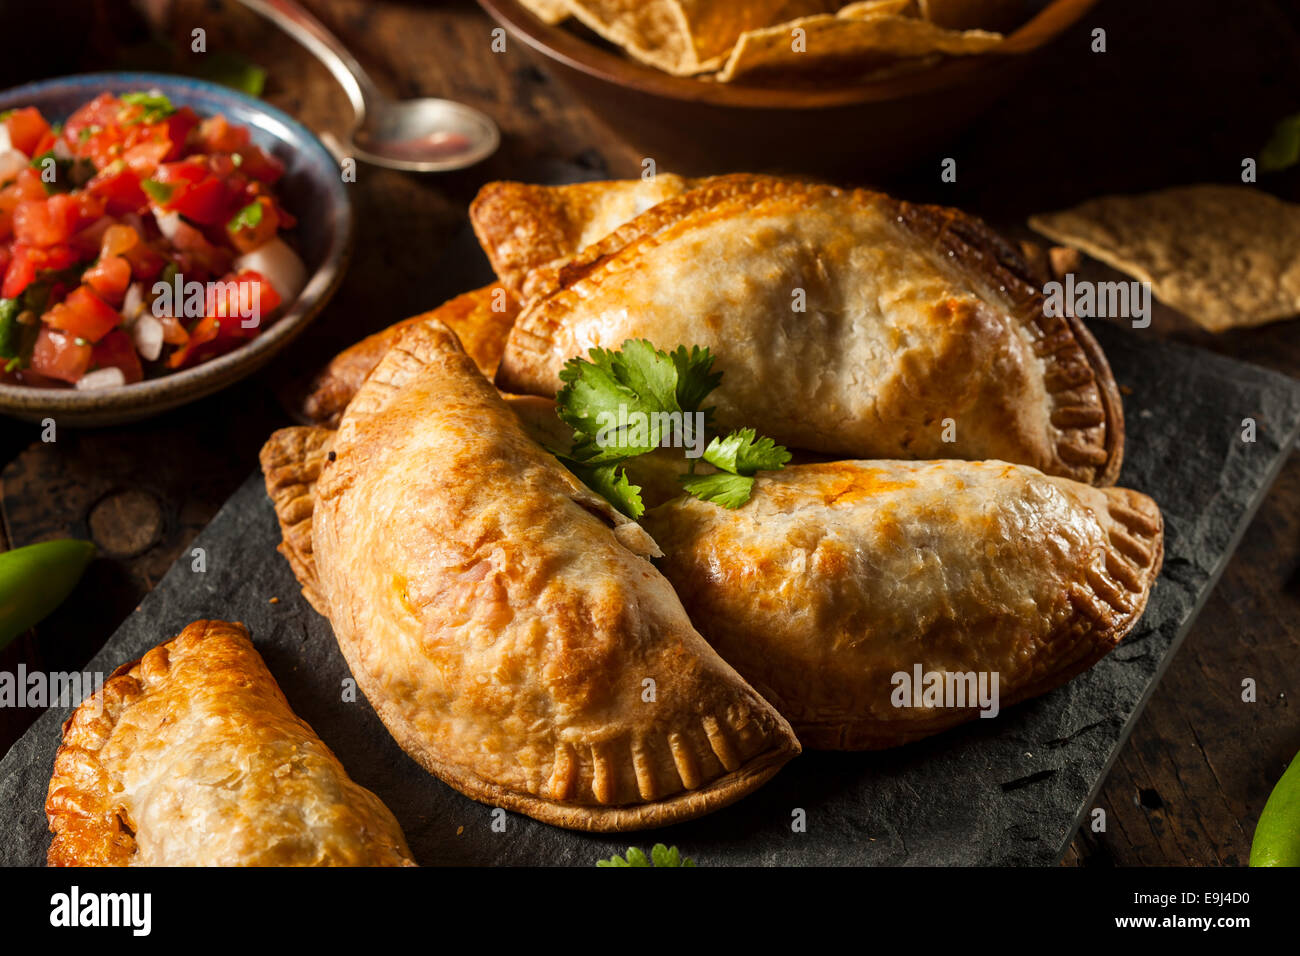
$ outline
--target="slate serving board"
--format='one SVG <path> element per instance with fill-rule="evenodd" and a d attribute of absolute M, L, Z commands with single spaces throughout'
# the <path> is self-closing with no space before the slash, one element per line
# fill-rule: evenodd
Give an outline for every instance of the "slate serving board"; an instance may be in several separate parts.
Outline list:
<path fill-rule="evenodd" d="M 703 865 L 1051 864 L 1059 861 L 1142 708 L 1300 433 L 1300 382 L 1258 368 L 1112 326 L 1095 328 L 1125 394 L 1128 442 L 1121 484 L 1148 492 L 1163 508 L 1167 532 L 1165 565 L 1144 617 L 1114 653 L 1068 685 L 1003 713 L 899 750 L 870 754 L 804 753 L 756 794 L 701 820 L 654 832 L 606 836 L 571 833 L 510 813 L 504 832 L 493 831 L 491 809 L 469 800 L 424 772 L 395 745 L 365 700 L 345 704 L 340 688 L 348 673 L 328 624 L 303 601 L 287 564 L 274 549 L 280 535 L 259 474 L 250 476 L 193 544 L 206 551 L 206 571 L 195 572 L 187 552 L 86 668 L 107 673 L 204 616 L 244 621 L 296 712 L 309 721 L 358 781 L 377 792 L 397 816 L 419 861 L 425 865 L 589 864 L 633 844 L 674 843 Z M 49 841 L 43 811 L 44 796 L 66 709 L 52 709 L 41 716 L 0 764 L 0 863 L 41 866 Z M 1242 441 L 1242 419 L 1257 421 L 1257 442 Z M 806 812 L 806 833 L 791 830 L 796 809 Z M 448 270 L 463 279 L 478 265 Z"/>

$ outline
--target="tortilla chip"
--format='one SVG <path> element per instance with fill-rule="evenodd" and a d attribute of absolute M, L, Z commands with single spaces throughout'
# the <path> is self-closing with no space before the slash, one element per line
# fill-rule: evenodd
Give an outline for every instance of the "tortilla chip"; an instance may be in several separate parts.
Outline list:
<path fill-rule="evenodd" d="M 718 69 L 737 40 L 745 31 L 816 13 L 826 13 L 835 8 L 836 0 L 666 0 L 568 0 L 568 5 L 574 16 L 602 37 L 622 47 L 643 62 L 676 75 L 692 75 Z"/>
<path fill-rule="evenodd" d="M 946 30 L 926 21 L 897 15 L 880 15 L 858 18 L 819 15 L 745 33 L 737 43 L 718 79 L 726 83 L 743 76 L 747 81 L 769 74 L 861 73 L 887 66 L 901 60 L 933 54 L 974 54 L 994 48 L 1002 41 L 1002 35 L 980 31 L 959 32 Z M 804 30 L 804 46 L 801 52 L 794 51 L 795 28 Z"/>
<path fill-rule="evenodd" d="M 1030 226 L 1053 240 L 1075 247 L 1129 275 L 1151 284 L 1153 295 L 1212 332 L 1264 323 L 1300 314 L 1300 205 L 1287 203 L 1257 189 L 1242 186 L 1200 185 L 1169 189 L 1141 195 L 1101 197 L 1069 210 L 1030 218 Z"/>
<path fill-rule="evenodd" d="M 519 0 L 522 5 L 541 20 L 549 25 L 559 24 L 568 18 L 570 14 L 566 0 Z"/>
<path fill-rule="evenodd" d="M 944 28 L 958 30 L 983 29 L 1001 31 L 1008 31 L 1025 22 L 1029 12 L 1025 0 L 919 0 L 921 16 Z"/>
<path fill-rule="evenodd" d="M 851 18 L 864 18 L 879 15 L 898 15 L 914 17 L 919 15 L 917 0 L 860 0 L 840 8 L 836 12 L 836 16 Z"/>

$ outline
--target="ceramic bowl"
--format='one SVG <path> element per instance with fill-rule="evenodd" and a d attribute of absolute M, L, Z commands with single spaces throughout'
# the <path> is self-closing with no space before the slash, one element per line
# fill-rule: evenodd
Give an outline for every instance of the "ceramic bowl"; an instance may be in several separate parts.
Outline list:
<path fill-rule="evenodd" d="M 149 73 L 114 72 L 77 75 L 31 83 L 0 93 L 0 110 L 35 105 L 50 121 L 61 120 L 102 91 L 117 93 L 145 89 L 160 89 L 176 106 L 191 106 L 201 117 L 221 112 L 230 122 L 249 128 L 253 141 L 285 164 L 285 174 L 276 188 L 286 207 L 299 221 L 290 234 L 310 277 L 300 296 L 265 331 L 235 350 L 188 369 L 120 387 L 85 391 L 0 384 L 0 412 L 35 422 L 51 417 L 59 425 L 86 426 L 108 425 L 142 419 L 206 396 L 255 372 L 300 334 L 320 311 L 340 283 L 349 255 L 353 232 L 353 215 L 337 163 L 319 139 L 293 118 L 266 103 L 229 88 L 188 77 Z"/>
<path fill-rule="evenodd" d="M 799 88 L 756 87 L 669 75 L 640 63 L 602 42 L 593 42 L 563 24 L 548 26 L 515 0 L 477 0 L 514 39 L 534 51 L 542 67 L 555 76 L 614 133 L 657 162 L 658 170 L 697 175 L 739 171 L 772 171 L 835 176 L 863 180 L 897 171 L 909 162 L 928 155 L 977 120 L 981 113 L 1015 86 L 1037 53 L 1085 14 L 1097 0 L 1041 0 L 1039 12 L 1007 37 L 996 54 L 950 58 L 935 67 L 873 81 Z"/>

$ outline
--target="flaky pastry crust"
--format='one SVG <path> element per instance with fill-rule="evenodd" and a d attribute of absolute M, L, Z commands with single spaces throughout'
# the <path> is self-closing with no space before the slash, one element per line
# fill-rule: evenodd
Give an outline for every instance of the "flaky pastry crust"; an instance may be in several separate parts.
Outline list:
<path fill-rule="evenodd" d="M 1001 707 L 1043 693 L 1085 670 L 1115 647 L 1142 614 L 1163 556 L 1162 518 L 1154 500 L 1121 487 L 1101 489 L 1000 461 L 851 461 L 796 466 L 759 476 L 751 501 L 733 511 L 686 497 L 649 511 L 642 520 L 665 554 L 658 564 L 676 588 L 694 623 L 716 649 L 790 720 L 803 745 L 819 749 L 877 749 L 911 742 L 971 719 L 977 708 L 895 707 L 893 674 L 997 672 Z"/>
<path fill-rule="evenodd" d="M 178 636 L 119 669 L 65 723 L 45 806 L 53 839 L 47 857 L 51 866 L 390 866 L 415 865 L 396 819 L 375 795 L 352 781 L 333 753 L 291 708 L 240 624 L 198 620 Z"/>

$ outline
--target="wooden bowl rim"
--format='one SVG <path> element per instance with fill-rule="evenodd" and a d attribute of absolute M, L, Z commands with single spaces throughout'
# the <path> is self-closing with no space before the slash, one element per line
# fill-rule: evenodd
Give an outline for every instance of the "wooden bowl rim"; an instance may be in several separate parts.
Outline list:
<path fill-rule="evenodd" d="M 626 56 L 598 48 L 559 25 L 547 25 L 515 0 L 476 0 L 489 15 L 512 34 L 548 59 L 596 79 L 657 97 L 727 107 L 758 109 L 803 109 L 842 106 L 898 99 L 977 80 L 978 75 L 1013 56 L 1023 55 L 1041 48 L 1079 20 L 1098 0 L 1054 0 L 1006 38 L 995 52 L 978 56 L 951 58 L 930 69 L 851 85 L 812 90 L 771 88 L 726 84 L 668 74 Z"/>

